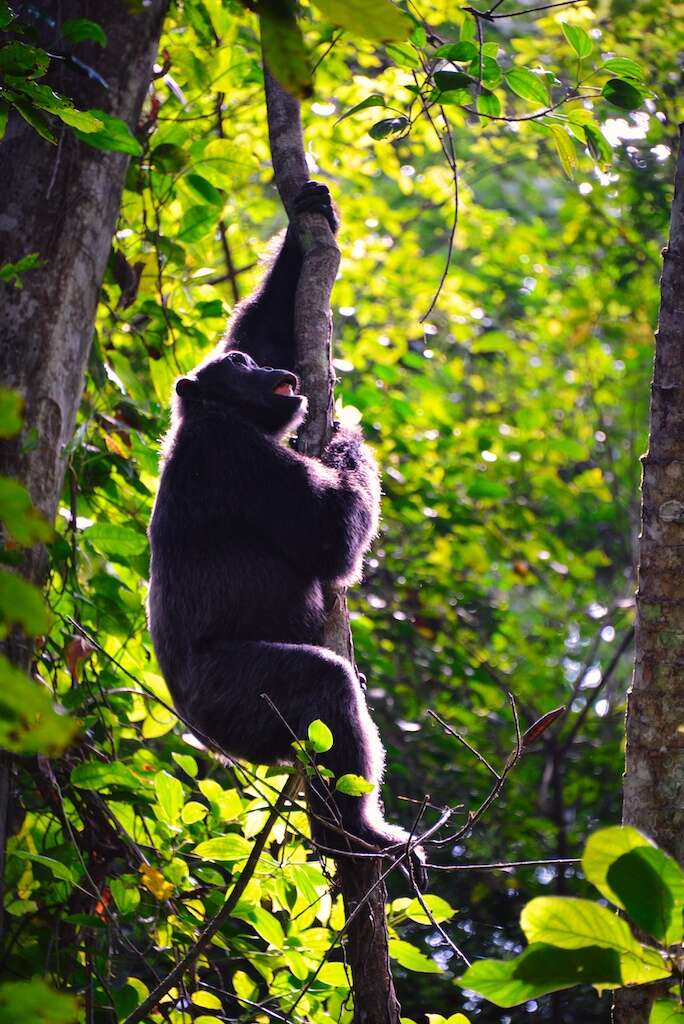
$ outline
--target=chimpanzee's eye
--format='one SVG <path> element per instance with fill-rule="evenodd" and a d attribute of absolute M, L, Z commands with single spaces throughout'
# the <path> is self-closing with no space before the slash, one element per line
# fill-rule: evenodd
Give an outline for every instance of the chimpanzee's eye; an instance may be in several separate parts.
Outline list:
<path fill-rule="evenodd" d="M 247 366 L 247 359 L 242 353 L 234 352 L 230 354 L 231 361 L 239 365 Z"/>

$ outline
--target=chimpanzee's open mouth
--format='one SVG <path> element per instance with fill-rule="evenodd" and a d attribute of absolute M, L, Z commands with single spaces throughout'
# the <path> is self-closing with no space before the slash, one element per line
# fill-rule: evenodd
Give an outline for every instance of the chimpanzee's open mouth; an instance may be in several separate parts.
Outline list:
<path fill-rule="evenodd" d="M 282 379 L 273 389 L 273 393 L 291 397 L 295 395 L 295 392 L 291 382 L 287 379 Z"/>

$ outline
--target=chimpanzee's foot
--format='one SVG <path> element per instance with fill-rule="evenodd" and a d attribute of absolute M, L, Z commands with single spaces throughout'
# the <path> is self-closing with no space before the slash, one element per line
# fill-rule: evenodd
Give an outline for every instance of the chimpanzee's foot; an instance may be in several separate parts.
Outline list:
<path fill-rule="evenodd" d="M 403 829 L 387 825 L 387 834 L 381 835 L 362 828 L 356 828 L 360 841 L 356 842 L 354 834 L 347 828 L 344 834 L 334 829 L 328 828 L 320 821 L 312 821 L 312 837 L 323 855 L 336 857 L 331 851 L 344 851 L 346 859 L 356 853 L 367 856 L 376 851 L 385 858 L 395 860 L 405 854 L 405 845 L 408 840 L 408 834 Z M 428 877 L 425 862 L 426 858 L 424 848 L 414 845 L 409 852 L 410 865 L 406 864 L 406 871 L 421 890 L 426 889 Z"/>
<path fill-rule="evenodd" d="M 336 211 L 327 185 L 314 181 L 309 181 L 304 184 L 294 200 L 295 213 L 310 212 L 318 212 L 325 216 L 332 231 L 336 233 L 339 223 L 339 219 Z"/>

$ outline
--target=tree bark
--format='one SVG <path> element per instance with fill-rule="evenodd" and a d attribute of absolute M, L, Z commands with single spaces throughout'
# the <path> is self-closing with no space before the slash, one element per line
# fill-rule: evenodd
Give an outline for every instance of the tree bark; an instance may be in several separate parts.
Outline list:
<path fill-rule="evenodd" d="M 299 375 L 309 402 L 309 415 L 299 434 L 297 447 L 311 456 L 319 456 L 332 434 L 334 374 L 332 366 L 330 296 L 339 264 L 339 250 L 325 218 L 315 213 L 298 217 L 297 225 L 305 255 L 297 291 L 295 318 Z M 384 884 L 379 882 L 382 860 L 340 858 L 336 866 L 348 920 L 361 902 L 367 902 L 349 925 L 346 952 L 352 975 L 356 1024 L 399 1024 L 400 1007 L 395 994 L 389 959 L 385 905 L 387 896 Z M 291 213 L 294 196 L 308 178 L 304 149 L 299 102 L 286 93 L 265 68 L 265 81 L 270 145 L 277 187 L 286 210 Z M 353 644 L 344 592 L 331 589 L 328 594 L 328 614 L 324 635 L 324 645 L 354 663 Z"/>
<path fill-rule="evenodd" d="M 638 577 L 635 668 L 628 700 L 626 727 L 627 736 L 623 822 L 638 828 L 684 865 L 684 733 L 680 732 L 684 719 L 684 129 L 682 125 L 668 244 L 663 253 L 664 261 L 651 402 L 649 447 L 643 459 L 642 506 Z M 646 1024 L 653 996 L 652 990 L 640 988 L 616 992 L 615 1024 Z"/>
<path fill-rule="evenodd" d="M 77 140 L 68 128 L 57 128 L 58 145 L 45 141 L 16 114 L 11 114 L 5 138 L 0 143 L 0 262 L 14 262 L 31 253 L 38 253 L 43 265 L 24 274 L 21 289 L 0 282 L 0 382 L 20 392 L 24 400 L 24 424 L 21 436 L 0 443 L 0 473 L 21 480 L 37 508 L 53 522 L 63 481 L 66 447 L 72 436 L 92 338 L 98 296 L 107 261 L 129 158 L 124 154 L 99 151 Z M 72 98 L 79 109 L 97 108 L 121 118 L 135 131 L 151 74 L 167 0 L 151 0 L 135 14 L 124 0 L 100 5 L 95 15 L 107 35 L 107 45 L 78 44 L 77 58 L 95 70 L 109 88 L 75 70 L 65 61 L 53 60 L 48 80 L 56 89 Z M 40 5 L 13 4 L 20 16 L 25 9 L 41 45 L 53 54 L 66 49 L 58 28 L 64 20 L 83 15 L 83 4 L 75 0 L 45 0 Z M 21 570 L 30 581 L 42 583 L 46 567 L 45 550 L 37 546 L 27 552 Z M 8 656 L 22 669 L 29 668 L 33 643 L 15 635 L 7 645 Z M 0 793 L 7 793 L 7 758 L 0 759 Z M 0 821 L 0 850 L 4 850 L 5 813 Z"/>

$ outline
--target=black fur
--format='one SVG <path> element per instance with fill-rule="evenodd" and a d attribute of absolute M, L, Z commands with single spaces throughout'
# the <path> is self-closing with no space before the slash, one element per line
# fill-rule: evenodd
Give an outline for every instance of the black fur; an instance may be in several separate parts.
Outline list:
<path fill-rule="evenodd" d="M 356 773 L 376 783 L 373 793 L 358 798 L 335 794 L 335 809 L 323 784 L 315 781 L 308 787 L 316 837 L 329 847 L 348 848 L 343 835 L 316 823 L 316 817 L 339 821 L 348 832 L 378 850 L 406 839 L 406 833 L 384 822 L 377 794 L 385 755 L 352 664 L 321 646 L 325 581 L 347 584 L 360 578 L 362 558 L 377 530 L 380 485 L 374 460 L 358 432 L 338 429 L 320 461 L 297 454 L 282 442 L 306 413 L 294 373 L 293 303 L 302 255 L 291 227 L 276 260 L 256 294 L 238 309 L 219 348 L 190 375 L 177 381 L 171 428 L 165 440 L 161 480 L 149 532 L 152 553 L 149 620 L 158 661 L 182 715 L 233 755 L 267 765 L 292 756 L 292 734 L 305 739 L 310 721 L 322 718 L 334 733 L 333 748 L 319 760 L 337 775 Z M 333 229 L 338 225 L 326 187 L 310 182 L 298 196 L 297 209 L 316 209 L 326 214 Z M 263 700 L 266 693 L 286 722 Z"/>

